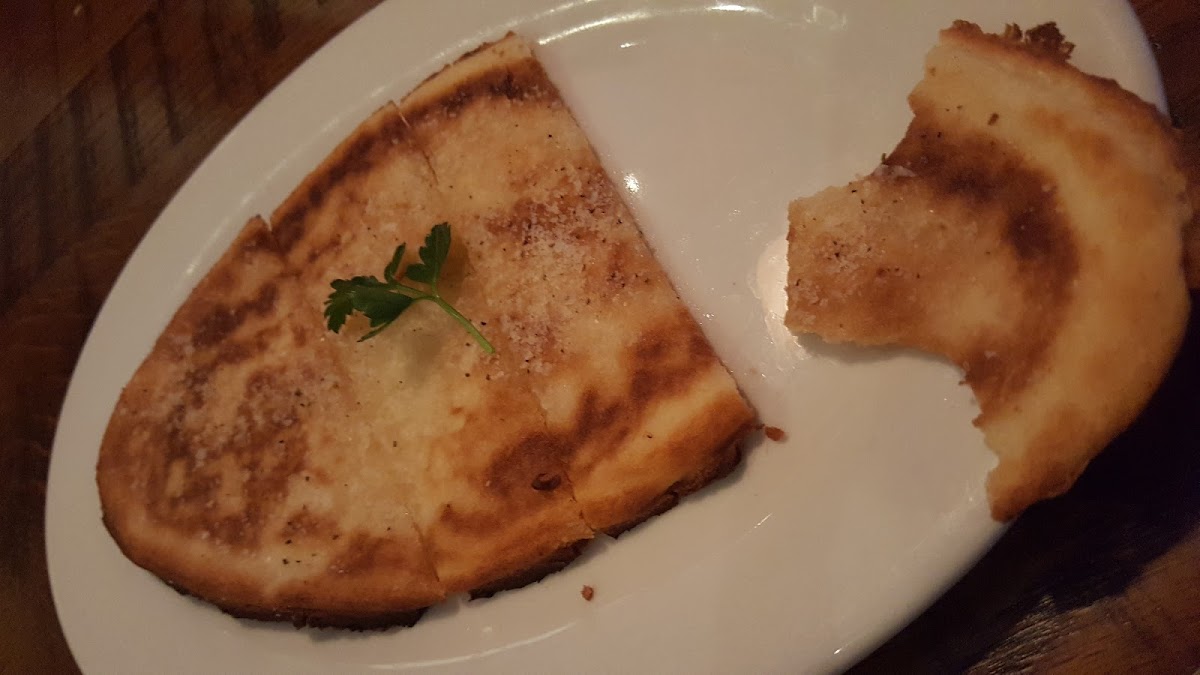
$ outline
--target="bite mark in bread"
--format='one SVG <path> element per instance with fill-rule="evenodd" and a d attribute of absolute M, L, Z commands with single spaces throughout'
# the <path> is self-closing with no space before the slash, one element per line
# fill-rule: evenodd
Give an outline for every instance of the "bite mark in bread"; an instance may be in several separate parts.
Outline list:
<path fill-rule="evenodd" d="M 925 76 L 908 98 L 914 115 L 904 138 L 871 175 L 790 204 L 787 326 L 800 333 L 814 333 L 831 342 L 909 346 L 944 355 L 962 368 L 981 408 L 976 422 L 1000 460 L 987 481 L 993 517 L 1008 521 L 1034 502 L 1066 491 L 1093 456 L 1134 419 L 1164 375 L 1181 340 L 1189 309 L 1184 272 L 1183 228 L 1194 218 L 1178 137 L 1158 111 L 1111 81 L 1083 74 L 1067 62 L 1070 48 L 1053 25 L 989 36 L 973 24 L 956 21 L 926 58 Z"/>

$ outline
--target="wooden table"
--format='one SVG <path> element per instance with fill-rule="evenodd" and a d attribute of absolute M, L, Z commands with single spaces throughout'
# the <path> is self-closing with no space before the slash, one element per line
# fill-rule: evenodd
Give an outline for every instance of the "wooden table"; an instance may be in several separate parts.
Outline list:
<path fill-rule="evenodd" d="M 71 672 L 76 669 L 59 628 L 50 597 L 44 556 L 43 515 L 46 474 L 56 421 L 71 371 L 99 306 L 124 262 L 167 201 L 208 151 L 270 88 L 343 27 L 375 4 L 375 0 L 106 0 L 0 1 L 0 354 L 0 673 Z M 1032 508 L 973 570 L 915 622 L 855 668 L 856 672 L 1063 670 L 1067 671 L 1186 673 L 1200 667 L 1200 438 L 1200 322 L 1193 321 L 1183 352 L 1160 392 L 1140 420 L 1091 466 L 1068 496 Z M 1200 125 L 1200 4 L 1192 0 L 1137 0 L 1134 4 L 1154 46 L 1176 124 L 1187 128 L 1194 147 Z"/>

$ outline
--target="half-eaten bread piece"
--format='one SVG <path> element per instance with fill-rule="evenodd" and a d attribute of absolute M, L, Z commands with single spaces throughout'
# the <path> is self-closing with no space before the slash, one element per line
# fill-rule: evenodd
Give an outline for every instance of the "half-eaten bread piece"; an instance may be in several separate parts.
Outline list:
<path fill-rule="evenodd" d="M 1183 231 L 1193 218 L 1188 181 L 1177 135 L 1161 113 L 1114 82 L 1083 73 L 1067 62 L 1072 47 L 1052 23 L 1024 32 L 1013 25 L 997 36 L 961 20 L 943 32 L 926 59 L 924 77 L 908 98 L 914 116 L 902 141 L 870 175 L 790 204 L 787 325 L 796 333 L 815 333 L 828 342 L 907 346 L 946 356 L 963 369 L 982 411 L 975 421 L 1000 461 L 987 480 L 993 517 L 1010 520 L 1034 502 L 1066 492 L 1093 457 L 1134 420 L 1158 386 L 1180 344 L 1190 308 L 1183 262 Z"/>

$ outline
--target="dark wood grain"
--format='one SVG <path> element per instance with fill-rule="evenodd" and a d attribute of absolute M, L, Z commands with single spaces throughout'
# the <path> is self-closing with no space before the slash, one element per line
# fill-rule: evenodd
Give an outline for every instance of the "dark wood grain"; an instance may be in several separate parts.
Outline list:
<path fill-rule="evenodd" d="M 378 0 L 58 0 L 0 3 L 0 245 L 0 673 L 72 672 L 75 668 L 54 615 L 46 573 L 43 525 L 45 481 L 55 426 L 67 383 L 91 323 L 122 265 L 168 199 L 220 139 L 287 73 Z M 854 673 L 1023 671 L 1189 673 L 1200 667 L 1200 450 L 1194 419 L 1200 414 L 1200 325 L 1193 319 L 1184 348 L 1166 383 L 1137 423 L 1091 466 L 1070 494 L 1032 508 L 982 561 L 911 625 L 855 667 Z M 1134 4 L 1155 48 L 1175 121 L 1200 150 L 1200 4 L 1192 0 L 1138 0 Z"/>
<path fill-rule="evenodd" d="M 112 0 L 101 4 L 108 19 L 92 18 L 101 34 L 72 38 L 93 46 L 38 53 L 37 59 L 0 61 L 0 69 L 66 60 L 46 74 L 0 71 L 0 83 L 37 81 L 28 100 L 5 101 L 0 109 L 4 129 L 27 125 L 26 134 L 9 143 L 0 135 L 0 299 L 0 673 L 68 673 L 76 670 L 54 613 L 46 571 L 43 524 L 46 475 L 52 439 L 65 390 L 88 329 L 123 264 L 168 199 L 218 141 L 285 75 L 378 0 L 240 3 L 197 0 L 148 1 Z M 0 45 L 13 45 L 10 30 L 55 31 L 55 25 L 42 17 L 13 23 L 0 20 Z M 56 70 L 78 80 L 63 92 Z M 119 16 L 132 16 L 117 35 L 111 27 Z M 22 36 L 24 42 L 41 44 L 39 36 Z M 31 123 L 28 110 L 42 111 Z"/>
<path fill-rule="evenodd" d="M 53 7 L 47 3 L 23 2 L 0 2 L 0 30 L 4 37 L 0 44 L 0 91 L 5 94 L 0 100 L 0 119 L 5 121 L 0 127 L 0 157 L 7 155 L 19 139 L 25 137 L 45 111 L 53 106 L 58 97 L 58 73 L 54 56 Z"/>

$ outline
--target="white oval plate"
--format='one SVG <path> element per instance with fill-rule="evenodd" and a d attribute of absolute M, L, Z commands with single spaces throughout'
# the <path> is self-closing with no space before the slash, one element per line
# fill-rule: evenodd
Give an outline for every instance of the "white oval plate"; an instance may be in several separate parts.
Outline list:
<path fill-rule="evenodd" d="M 970 423 L 976 408 L 952 366 L 910 353 L 840 350 L 795 341 L 782 326 L 787 201 L 870 170 L 902 135 L 910 115 L 904 102 L 938 29 L 966 17 L 995 32 L 1008 20 L 1028 26 L 1053 18 L 1078 46 L 1074 59 L 1083 69 L 1111 76 L 1149 100 L 1163 101 L 1154 64 L 1134 15 L 1123 2 L 827 0 L 823 3 L 779 2 L 480 0 L 473 2 L 387 2 L 344 31 L 279 86 L 213 151 L 160 216 L 124 270 L 93 327 L 66 397 L 52 455 L 47 506 L 48 563 L 56 606 L 72 651 L 83 670 L 101 672 L 346 672 L 371 670 L 616 672 L 821 671 L 846 667 L 913 617 L 984 552 L 1003 529 L 989 518 L 982 480 L 995 461 Z M 268 213 L 359 121 L 458 54 L 510 29 L 540 43 L 539 55 L 632 205 L 666 269 L 765 421 L 787 431 L 786 442 L 757 444 L 737 474 L 614 542 L 600 542 L 576 564 L 536 585 L 480 602 L 454 601 L 435 609 L 415 628 L 360 634 L 239 621 L 173 591 L 124 559 L 101 525 L 94 475 L 98 445 L 119 392 L 175 309 L 251 214 Z M 596 587 L 594 602 L 579 597 L 584 583 Z"/>

